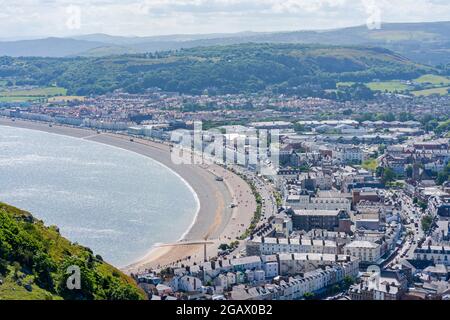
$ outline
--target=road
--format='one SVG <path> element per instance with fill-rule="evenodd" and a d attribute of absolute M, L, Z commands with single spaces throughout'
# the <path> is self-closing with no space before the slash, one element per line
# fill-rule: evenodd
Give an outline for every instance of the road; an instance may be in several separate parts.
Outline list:
<path fill-rule="evenodd" d="M 253 183 L 257 191 L 260 195 L 262 199 L 262 209 L 261 213 L 262 215 L 261 220 L 258 225 L 260 225 L 268 221 L 269 218 L 276 215 L 278 212 L 278 208 L 274 194 L 276 190 L 275 186 L 269 181 L 266 178 L 259 176 L 253 172 L 243 167 L 236 165 L 230 167 L 236 172 L 245 176 L 249 181 Z"/>
<path fill-rule="evenodd" d="M 414 258 L 414 252 L 418 245 L 421 239 L 424 239 L 425 235 L 421 225 L 421 220 L 424 214 L 418 206 L 414 204 L 412 199 L 402 191 L 395 191 L 395 200 L 393 191 L 388 191 L 386 194 L 400 210 L 401 219 L 407 222 L 403 224 L 406 230 L 406 236 L 401 246 L 391 261 L 387 266 L 391 266 L 400 263 L 405 260 Z"/>

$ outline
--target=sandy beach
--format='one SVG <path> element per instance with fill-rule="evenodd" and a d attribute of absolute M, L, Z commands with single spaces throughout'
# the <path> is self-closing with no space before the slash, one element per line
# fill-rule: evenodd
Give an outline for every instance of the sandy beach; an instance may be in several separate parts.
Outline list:
<path fill-rule="evenodd" d="M 249 186 L 238 176 L 217 165 L 178 165 L 172 162 L 170 154 L 170 149 L 167 145 L 142 139 L 135 139 L 131 142 L 129 136 L 107 133 L 99 134 L 93 130 L 54 125 L 50 128 L 49 124 L 0 118 L 0 125 L 36 130 L 79 138 L 117 147 L 149 157 L 171 169 L 184 179 L 192 188 L 197 195 L 200 203 L 200 209 L 190 229 L 184 236 L 181 242 L 186 241 L 201 241 L 206 239 L 212 243 L 207 246 L 207 256 L 217 255 L 218 246 L 222 243 L 228 243 L 235 240 L 244 232 L 250 223 L 256 208 L 256 203 Z M 122 269 L 129 274 L 152 268 L 160 268 L 181 261 L 185 264 L 200 263 L 203 259 L 203 245 L 178 245 L 178 246 L 151 248 L 146 256 Z M 224 181 L 216 181 L 217 176 L 223 177 Z M 237 204 L 236 208 L 230 208 L 231 203 Z M 164 230 L 155 230 L 155 232 L 164 232 Z"/>

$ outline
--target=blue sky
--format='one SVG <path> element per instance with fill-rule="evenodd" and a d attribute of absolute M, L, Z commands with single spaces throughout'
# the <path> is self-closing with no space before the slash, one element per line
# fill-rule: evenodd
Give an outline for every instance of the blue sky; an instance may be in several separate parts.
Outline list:
<path fill-rule="evenodd" d="M 119 35 L 136 35 L 141 36 L 171 34 L 231 32 L 248 31 L 271 31 L 313 29 L 326 29 L 365 24 L 368 18 L 374 15 L 385 22 L 414 22 L 450 20 L 450 0 L 444 0 L 139 0 L 84 0 L 24 0 L 18 1 L 0 0 L 0 38 L 19 38 L 49 36 L 66 36 L 93 33 L 105 33 Z"/>

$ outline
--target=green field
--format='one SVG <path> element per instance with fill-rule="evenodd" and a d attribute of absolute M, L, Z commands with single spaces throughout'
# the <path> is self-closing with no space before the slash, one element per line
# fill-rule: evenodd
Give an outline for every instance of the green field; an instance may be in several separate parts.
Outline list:
<path fill-rule="evenodd" d="M 363 162 L 362 167 L 367 170 L 369 170 L 375 172 L 378 166 L 378 162 L 377 159 L 370 159 Z"/>
<path fill-rule="evenodd" d="M 410 92 L 415 96 L 429 96 L 433 94 L 438 94 L 443 96 L 449 94 L 448 91 L 450 88 L 450 87 L 441 87 L 437 88 L 434 88 L 422 90 L 414 91 Z"/>
<path fill-rule="evenodd" d="M 392 92 L 396 92 L 394 91 L 400 92 L 405 91 L 409 89 L 409 85 L 405 84 L 398 80 L 395 80 L 391 81 L 375 82 L 363 83 L 373 91 Z M 337 83 L 337 88 L 341 87 L 350 86 L 354 84 L 354 82 L 341 82 Z"/>
<path fill-rule="evenodd" d="M 44 98 L 42 97 L 30 97 L 22 96 L 24 97 L 8 96 L 0 96 L 0 102 L 13 103 L 18 103 L 34 101 L 38 100 L 40 98 Z"/>
<path fill-rule="evenodd" d="M 0 287 L 0 294 L 1 300 L 61 300 L 61 297 L 52 294 L 47 291 L 40 288 L 34 283 L 34 276 L 27 275 L 22 272 L 18 272 L 18 276 L 22 279 L 20 281 L 23 285 L 19 285 L 17 280 L 15 278 L 14 271 L 12 267 L 8 267 L 9 274 L 3 278 L 3 283 Z M 31 286 L 31 291 L 28 291 L 24 286 L 28 284 L 32 285 Z"/>
<path fill-rule="evenodd" d="M 47 87 L 43 88 L 37 88 L 26 90 L 0 90 L 0 102 L 17 102 L 19 103 L 24 102 L 37 101 L 35 100 L 45 99 L 49 97 L 59 96 L 63 96 L 67 94 L 67 90 L 63 88 L 59 87 Z"/>
<path fill-rule="evenodd" d="M 442 76 L 430 74 L 427 74 L 411 81 L 422 85 L 423 89 L 421 90 L 412 91 L 413 87 L 399 80 L 386 81 L 378 82 L 373 82 L 365 83 L 365 85 L 374 91 L 389 92 L 409 92 L 416 96 L 426 96 L 434 94 L 446 95 L 450 84 L 450 78 Z M 337 83 L 337 88 L 341 87 L 350 86 L 354 84 L 353 82 L 341 82 Z"/>
<path fill-rule="evenodd" d="M 371 82 L 366 84 L 371 90 L 376 91 L 389 92 L 393 92 L 397 91 L 398 92 L 405 91 L 409 89 L 409 87 L 407 84 L 400 82 L 402 81 L 392 80 L 394 81 L 376 82 Z"/>
<path fill-rule="evenodd" d="M 342 86 L 343 87 L 347 86 L 351 86 L 356 83 L 352 82 L 339 82 L 335 85 L 338 87 Z"/>
<path fill-rule="evenodd" d="M 435 85 L 450 85 L 450 79 L 447 77 L 437 75 L 427 74 L 429 75 L 424 75 L 414 80 L 414 82 L 422 84 L 427 83 L 429 83 Z"/>

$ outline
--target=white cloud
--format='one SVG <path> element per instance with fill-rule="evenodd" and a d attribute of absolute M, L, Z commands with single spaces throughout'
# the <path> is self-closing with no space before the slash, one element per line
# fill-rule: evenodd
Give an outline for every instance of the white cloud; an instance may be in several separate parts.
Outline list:
<path fill-rule="evenodd" d="M 111 0 L 23 0 L 19 2 L 0 0 L 0 37 L 47 36 L 58 36 L 75 34 L 100 32 L 125 35 L 149 35 L 156 34 L 189 33 L 232 32 L 245 30 L 264 31 L 332 28 L 352 25 L 365 24 L 375 5 L 379 10 L 382 21 L 422 21 L 447 20 L 450 16 L 450 1 L 446 0 L 273 0 Z M 79 6 L 81 10 L 80 29 L 68 28 L 67 21 L 70 17 L 66 9 L 71 6 Z"/>

